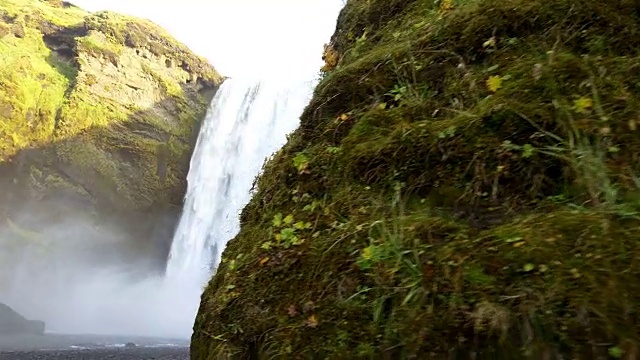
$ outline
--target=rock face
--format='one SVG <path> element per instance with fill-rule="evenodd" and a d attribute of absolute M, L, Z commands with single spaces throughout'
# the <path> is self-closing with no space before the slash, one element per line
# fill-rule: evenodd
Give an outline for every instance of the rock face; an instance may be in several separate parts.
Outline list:
<path fill-rule="evenodd" d="M 33 320 L 28 320 L 13 310 L 7 305 L 0 303 L 0 336 L 31 335 L 44 335 L 45 329 L 45 322 Z"/>
<path fill-rule="evenodd" d="M 640 2 L 588 0 L 441 0 L 348 0 L 338 20 L 336 32 L 324 51 L 325 74 L 289 143 L 265 166 L 254 197 L 241 214 L 241 233 L 229 243 L 220 266 L 203 295 L 192 338 L 191 358 L 195 360 L 228 358 L 249 359 L 556 359 L 637 358 L 639 353 L 640 265 L 640 160 L 640 76 Z"/>
<path fill-rule="evenodd" d="M 35 225 L 17 224 L 35 231 L 43 230 L 49 220 L 81 216 L 123 227 L 139 250 L 161 258 L 179 212 L 186 187 L 186 178 L 190 156 L 199 127 L 209 101 L 223 79 L 205 60 L 195 55 L 157 26 L 147 21 L 106 12 L 91 14 L 62 1 L 2 0 L 0 4 L 0 60 L 3 65 L 0 80 L 0 186 L 0 224 L 6 225 L 7 219 L 17 221 L 18 214 L 26 212 L 36 217 Z M 153 239 L 162 239 L 160 245 Z"/>

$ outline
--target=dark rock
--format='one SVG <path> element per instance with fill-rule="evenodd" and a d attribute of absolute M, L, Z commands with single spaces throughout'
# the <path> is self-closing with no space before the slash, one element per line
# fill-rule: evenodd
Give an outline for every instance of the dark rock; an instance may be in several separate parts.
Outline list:
<path fill-rule="evenodd" d="M 38 335 L 44 335 L 45 327 L 45 322 L 34 320 L 28 320 L 5 304 L 0 303 L 0 335 L 21 335 L 25 334 Z"/>
<path fill-rule="evenodd" d="M 11 29 L 15 37 L 20 38 L 24 38 L 26 34 L 25 35 L 25 30 L 23 25 L 20 23 L 14 23 Z"/>

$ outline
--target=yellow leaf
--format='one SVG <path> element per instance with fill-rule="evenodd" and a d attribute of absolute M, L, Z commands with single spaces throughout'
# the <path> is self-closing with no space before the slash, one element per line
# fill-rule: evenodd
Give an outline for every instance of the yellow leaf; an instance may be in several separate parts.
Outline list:
<path fill-rule="evenodd" d="M 440 4 L 440 9 L 442 12 L 446 12 L 452 9 L 453 9 L 453 0 L 442 0 Z"/>
<path fill-rule="evenodd" d="M 316 315 L 311 315 L 307 320 L 307 326 L 313 328 L 317 327 L 319 323 L 318 319 Z"/>
<path fill-rule="evenodd" d="M 265 257 L 261 259 L 260 262 L 260 266 L 264 266 L 269 260 L 269 257 Z"/>
<path fill-rule="evenodd" d="M 589 111 L 588 110 L 592 108 L 593 104 L 593 102 L 591 98 L 585 97 L 583 96 L 576 100 L 574 100 L 574 108 L 577 112 L 581 113 L 585 113 Z"/>
<path fill-rule="evenodd" d="M 495 47 L 496 45 L 496 41 L 495 37 L 491 37 L 491 38 L 483 43 L 483 47 Z"/>
<path fill-rule="evenodd" d="M 373 254 L 372 247 L 370 246 L 368 247 L 363 249 L 362 252 L 362 258 L 366 260 L 370 260 L 372 258 Z"/>
<path fill-rule="evenodd" d="M 486 83 L 487 87 L 490 91 L 495 93 L 495 92 L 501 88 L 503 80 L 502 77 L 498 76 L 491 76 L 487 79 Z"/>
<path fill-rule="evenodd" d="M 341 114 L 343 115 L 340 115 L 339 119 L 343 121 L 345 121 L 349 119 L 349 115 L 345 114 Z"/>
<path fill-rule="evenodd" d="M 575 278 L 580 278 L 582 276 L 579 271 L 578 269 L 574 268 L 570 271 L 572 275 Z"/>
<path fill-rule="evenodd" d="M 290 225 L 292 224 L 294 220 L 293 215 L 292 216 L 291 214 L 286 217 L 285 216 L 284 222 L 285 224 Z"/>

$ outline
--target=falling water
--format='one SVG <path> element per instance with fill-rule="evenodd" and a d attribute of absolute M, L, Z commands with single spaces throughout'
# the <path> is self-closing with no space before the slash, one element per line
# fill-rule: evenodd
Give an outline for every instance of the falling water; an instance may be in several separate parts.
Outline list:
<path fill-rule="evenodd" d="M 77 234 L 89 234 L 93 239 L 106 232 L 117 238 L 118 232 L 102 230 L 88 231 L 82 219 L 73 219 L 47 230 L 50 238 L 55 233 L 56 253 L 48 253 L 56 268 L 42 269 L 34 266 L 36 254 L 25 254 L 25 259 L 11 273 L 16 285 L 11 291 L 0 292 L 0 302 L 5 302 L 27 317 L 46 321 L 48 331 L 71 334 L 134 335 L 179 338 L 188 339 L 191 334 L 203 287 L 218 264 L 226 243 L 239 232 L 239 212 L 251 198 L 250 189 L 265 160 L 286 142 L 286 135 L 297 127 L 300 114 L 311 96 L 312 83 L 301 83 L 295 86 L 269 82 L 251 82 L 232 79 L 225 82 L 218 91 L 204 120 L 192 158 L 183 213 L 175 233 L 165 277 L 133 278 L 126 269 L 93 267 L 91 261 L 80 252 L 87 239 Z"/>
<path fill-rule="evenodd" d="M 250 189 L 265 160 L 286 142 L 286 135 L 297 127 L 300 114 L 311 96 L 312 84 L 302 83 L 294 87 L 287 87 L 273 83 L 255 83 L 231 79 L 226 81 L 219 90 L 203 123 L 192 159 L 188 179 L 188 187 L 181 219 L 175 233 L 167 267 L 167 281 L 191 282 L 194 293 L 190 292 L 184 296 L 192 296 L 197 305 L 202 286 L 209 278 L 221 259 L 226 243 L 239 232 L 239 213 L 251 198 Z"/>

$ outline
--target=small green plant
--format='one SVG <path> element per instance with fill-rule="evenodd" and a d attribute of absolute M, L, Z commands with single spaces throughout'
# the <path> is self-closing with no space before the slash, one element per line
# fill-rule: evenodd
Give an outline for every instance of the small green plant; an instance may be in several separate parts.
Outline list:
<path fill-rule="evenodd" d="M 533 156 L 536 152 L 538 150 L 532 146 L 534 145 L 529 144 L 525 144 L 521 146 L 519 145 L 513 144 L 512 142 L 507 140 L 503 142 L 503 145 L 506 149 L 511 150 L 515 150 L 521 152 L 521 156 L 524 158 L 529 158 Z"/>
<path fill-rule="evenodd" d="M 624 351 L 618 346 L 613 346 L 615 347 L 610 347 L 608 350 L 609 356 L 613 358 L 618 359 L 622 358 L 624 354 Z"/>
<path fill-rule="evenodd" d="M 351 52 L 351 56 L 355 57 L 359 57 L 360 52 L 366 43 L 367 39 L 368 32 L 366 29 L 363 34 L 358 38 L 355 40 L 355 44 Z"/>
<path fill-rule="evenodd" d="M 406 97 L 408 93 L 408 88 L 406 85 L 402 85 L 396 84 L 393 89 L 385 94 L 390 99 L 389 103 L 384 103 L 383 109 L 388 106 L 389 108 L 401 106 L 405 104 Z"/>
<path fill-rule="evenodd" d="M 361 250 L 361 252 L 357 262 L 358 265 L 361 270 L 368 270 L 376 263 L 380 260 L 382 252 L 381 246 L 372 244 L 367 247 Z"/>
<path fill-rule="evenodd" d="M 327 148 L 327 152 L 331 154 L 336 154 L 341 152 L 342 150 L 342 148 L 341 147 L 337 147 L 331 146 Z"/>
<path fill-rule="evenodd" d="M 304 211 L 313 212 L 323 204 L 319 201 L 318 200 L 314 200 L 311 204 L 306 205 L 303 209 Z"/>
<path fill-rule="evenodd" d="M 392 96 L 394 101 L 398 101 L 401 100 L 404 95 L 407 91 L 407 87 L 396 84 L 394 88 L 387 94 Z"/>
<path fill-rule="evenodd" d="M 301 152 L 297 153 L 293 159 L 293 164 L 300 174 L 307 173 L 308 173 L 309 161 L 308 157 L 304 154 L 304 153 Z"/>
<path fill-rule="evenodd" d="M 455 136 L 457 127 L 453 126 L 451 126 L 438 133 L 438 137 L 441 139 L 449 138 Z"/>
<path fill-rule="evenodd" d="M 272 230 L 275 242 L 269 241 L 262 244 L 261 248 L 268 250 L 274 247 L 280 247 L 289 248 L 293 246 L 301 245 L 304 241 L 300 236 L 300 232 L 311 229 L 312 225 L 310 222 L 299 221 L 295 222 L 293 215 L 290 214 L 283 218 L 283 214 L 279 213 L 273 216 L 271 231 Z"/>

